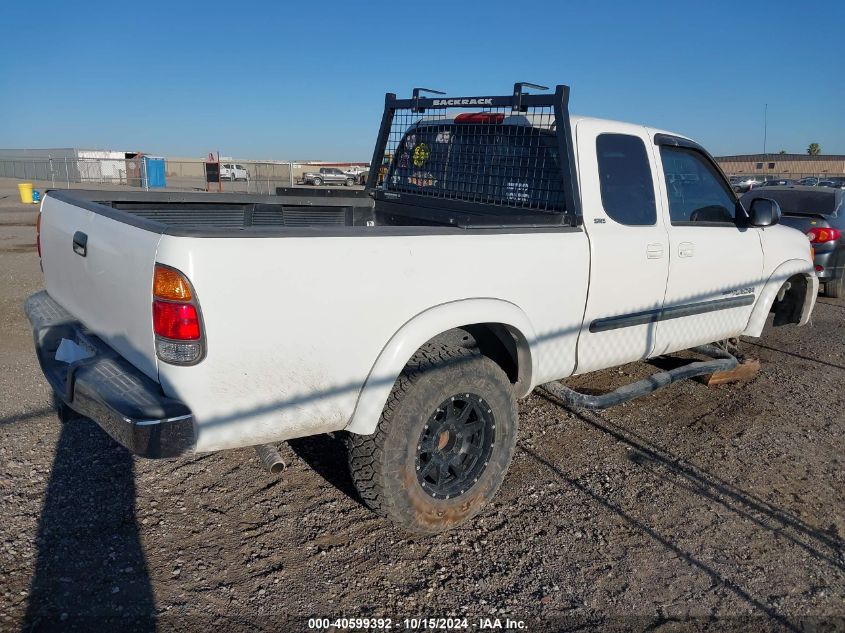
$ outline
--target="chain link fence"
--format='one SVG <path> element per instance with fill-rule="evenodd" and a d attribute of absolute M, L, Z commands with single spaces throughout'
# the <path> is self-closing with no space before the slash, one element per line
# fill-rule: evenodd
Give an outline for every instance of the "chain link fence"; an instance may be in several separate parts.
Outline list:
<path fill-rule="evenodd" d="M 42 188 L 92 188 L 103 189 L 127 187 L 149 190 L 198 191 L 216 191 L 271 195 L 275 193 L 277 187 L 291 187 L 300 182 L 305 171 L 314 170 L 315 166 L 298 164 L 293 162 L 221 161 L 221 166 L 232 165 L 231 169 L 221 169 L 221 183 L 206 183 L 205 162 L 198 160 L 153 159 L 149 161 L 141 157 L 129 159 L 62 157 L 53 158 L 29 157 L 0 157 L 0 176 L 32 182 Z"/>
<path fill-rule="evenodd" d="M 322 165 L 310 165 L 291 162 L 249 161 L 233 161 L 221 160 L 221 183 L 206 183 L 205 164 L 202 160 L 178 160 L 141 157 L 122 159 L 117 158 L 47 157 L 14 157 L 0 156 L 0 176 L 32 182 L 38 188 L 88 188 L 105 189 L 126 187 L 147 190 L 196 191 L 217 191 L 269 195 L 274 194 L 277 187 L 292 187 L 300 183 L 305 171 L 317 171 Z M 776 179 L 787 179 L 795 182 L 807 178 L 826 180 L 832 175 L 826 171 L 804 171 L 789 173 L 765 173 L 727 172 L 733 182 L 753 178 L 759 182 Z M 146 158 L 156 161 L 156 174 L 152 173 L 151 163 Z"/>

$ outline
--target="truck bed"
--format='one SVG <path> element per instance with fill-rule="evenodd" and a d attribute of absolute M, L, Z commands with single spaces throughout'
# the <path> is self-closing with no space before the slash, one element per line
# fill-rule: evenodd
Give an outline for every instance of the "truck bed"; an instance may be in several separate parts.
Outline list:
<path fill-rule="evenodd" d="M 55 198 L 157 233 L 198 236 L 204 234 L 216 237 L 227 233 L 240 236 L 255 231 L 265 234 L 287 228 L 355 226 L 366 226 L 373 218 L 373 199 L 360 190 L 344 191 L 291 189 L 274 196 L 194 192 L 162 192 L 71 190 L 50 191 L 49 195 Z"/>
<path fill-rule="evenodd" d="M 88 190 L 52 190 L 48 192 L 51 197 L 155 233 L 189 237 L 327 235 L 341 230 L 342 234 L 354 233 L 356 227 L 371 231 L 373 227 L 508 228 L 515 227 L 544 227 L 561 225 L 562 215 L 546 213 L 527 213 L 503 214 L 498 210 L 487 213 L 482 210 L 455 212 L 425 206 L 376 201 L 364 190 L 278 188 L 275 196 L 195 192 L 155 192 Z"/>
<path fill-rule="evenodd" d="M 402 215 L 403 208 L 381 216 L 363 192 L 296 192 L 273 197 L 185 193 L 53 191 L 43 198 L 40 238 L 46 289 L 52 299 L 93 335 L 160 387 L 165 395 L 188 405 L 196 425 L 196 450 L 210 450 L 262 443 L 345 428 L 358 410 L 363 419 L 374 420 L 368 405 L 356 406 L 365 383 L 372 384 L 375 401 L 393 384 L 392 369 L 373 369 L 377 360 L 402 357 L 406 350 L 382 352 L 392 339 L 418 347 L 432 335 L 418 322 L 433 325 L 438 332 L 463 324 L 488 322 L 511 324 L 538 350 L 530 381 L 571 374 L 575 363 L 575 336 L 583 316 L 590 257 L 585 230 L 567 226 L 492 228 L 439 225 Z M 193 367 L 158 362 L 151 313 L 154 268 L 159 263 L 185 273 L 201 306 L 207 356 Z M 566 271 L 566 292 L 549 293 L 543 283 L 529 281 L 544 271 Z M 305 222 L 290 211 L 334 219 L 336 224 Z"/>

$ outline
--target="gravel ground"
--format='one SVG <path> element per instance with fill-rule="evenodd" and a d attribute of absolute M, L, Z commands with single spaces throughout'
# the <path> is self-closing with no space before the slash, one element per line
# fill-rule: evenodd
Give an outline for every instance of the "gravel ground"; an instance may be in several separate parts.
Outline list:
<path fill-rule="evenodd" d="M 339 441 L 329 435 L 294 441 L 281 447 L 290 468 L 279 478 L 265 472 L 250 449 L 161 461 L 135 459 L 85 418 L 59 423 L 36 361 L 21 302 L 42 285 L 34 243 L 32 209 L 14 202 L 14 190 L 0 186 L 0 617 L 0 629 L 194 630 L 203 627 L 231 630 L 305 630 L 308 617 L 386 617 L 402 630 L 405 617 L 468 617 L 468 630 L 479 630 L 479 618 L 522 621 L 525 630 L 768 630 L 845 631 L 845 395 L 845 302 L 820 298 L 811 327 L 768 329 L 761 340 L 743 342 L 741 350 L 762 360 L 762 372 L 749 383 L 710 388 L 690 380 L 638 401 L 602 413 L 572 413 L 535 394 L 521 402 L 521 436 L 512 466 L 494 503 L 467 525 L 434 538 L 411 538 L 364 509 L 355 497 Z M 610 387 L 650 371 L 642 364 L 591 375 L 591 386 Z"/>

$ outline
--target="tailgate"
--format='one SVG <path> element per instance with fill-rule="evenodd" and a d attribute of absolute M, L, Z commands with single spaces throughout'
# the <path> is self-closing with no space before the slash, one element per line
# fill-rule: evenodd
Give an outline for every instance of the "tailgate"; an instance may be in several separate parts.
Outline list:
<path fill-rule="evenodd" d="M 57 198 L 49 192 L 42 204 L 41 231 L 42 262 L 46 289 L 50 296 L 121 355 L 150 378 L 158 379 L 151 312 L 153 270 L 160 234 L 146 230 Z M 73 247 L 75 242 L 85 242 L 85 247 Z"/>

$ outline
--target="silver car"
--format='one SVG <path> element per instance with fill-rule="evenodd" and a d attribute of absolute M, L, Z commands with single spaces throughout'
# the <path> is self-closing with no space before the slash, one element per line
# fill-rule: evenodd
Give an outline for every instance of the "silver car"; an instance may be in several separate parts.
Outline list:
<path fill-rule="evenodd" d="M 355 184 L 355 177 L 351 175 L 346 174 L 337 168 L 320 168 L 318 172 L 306 172 L 303 176 L 302 183 L 316 186 L 320 186 L 324 184 L 333 184 L 351 186 Z"/>
<path fill-rule="evenodd" d="M 763 179 L 755 176 L 730 176 L 730 183 L 734 191 L 738 193 L 744 193 L 752 189 L 761 185 L 764 181 Z"/>

